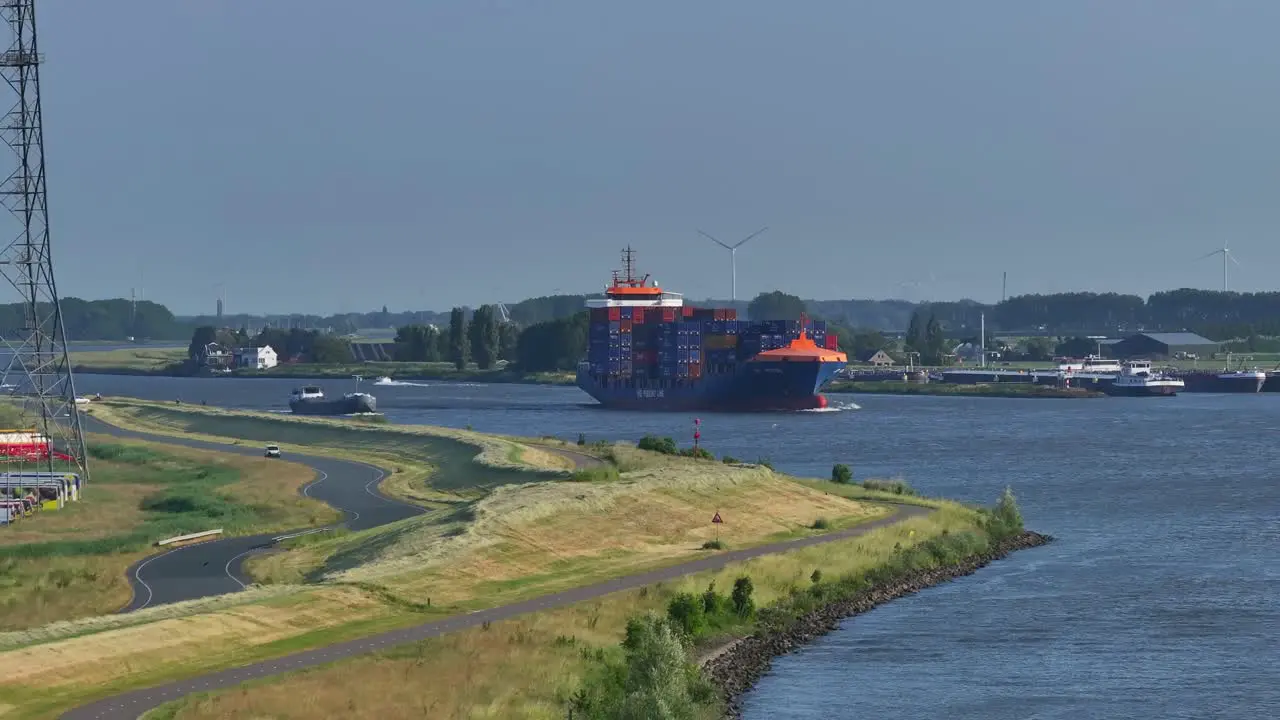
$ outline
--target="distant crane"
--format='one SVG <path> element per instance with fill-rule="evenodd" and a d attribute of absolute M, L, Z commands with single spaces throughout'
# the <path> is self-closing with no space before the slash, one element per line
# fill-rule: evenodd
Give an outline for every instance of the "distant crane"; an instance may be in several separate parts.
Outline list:
<path fill-rule="evenodd" d="M 507 324 L 511 323 L 510 315 L 508 309 L 504 303 L 498 302 L 496 305 L 502 323 Z"/>
<path fill-rule="evenodd" d="M 1229 266 L 1228 261 L 1239 266 L 1239 263 L 1224 242 L 1223 247 L 1198 258 L 1198 260 L 1203 260 L 1221 254 L 1223 263 L 1223 292 L 1229 292 L 1228 271 Z"/>
<path fill-rule="evenodd" d="M 731 254 L 731 269 L 732 275 L 731 300 L 736 303 L 736 250 L 750 240 L 766 231 L 769 227 L 764 227 L 759 230 L 746 237 L 732 245 L 726 244 L 713 236 L 701 230 L 697 230 L 698 233 L 711 240 L 717 244 L 729 250 Z"/>

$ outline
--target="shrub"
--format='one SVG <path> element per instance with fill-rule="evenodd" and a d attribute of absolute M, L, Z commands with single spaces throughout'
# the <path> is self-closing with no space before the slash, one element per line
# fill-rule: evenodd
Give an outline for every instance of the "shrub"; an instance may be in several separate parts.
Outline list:
<path fill-rule="evenodd" d="M 810 579 L 812 583 L 817 584 L 821 582 L 822 578 L 822 573 L 820 569 L 815 569 L 811 575 Z"/>
<path fill-rule="evenodd" d="M 913 489 L 910 485 L 901 479 L 893 480 L 885 480 L 867 479 L 858 484 L 865 489 L 876 491 L 886 492 L 898 495 L 913 496 L 917 496 L 917 491 Z"/>
<path fill-rule="evenodd" d="M 715 584 L 712 580 L 704 592 L 702 598 L 704 615 L 712 617 L 719 616 L 722 612 L 731 607 L 727 598 L 715 591 Z"/>
<path fill-rule="evenodd" d="M 766 457 L 761 457 L 757 460 L 756 464 L 763 467 L 767 468 L 772 471 L 774 468 L 772 464 L 770 459 Z"/>
<path fill-rule="evenodd" d="M 731 594 L 731 599 L 734 611 L 738 616 L 743 618 L 751 616 L 754 612 L 755 608 L 753 598 L 753 585 L 749 577 L 743 576 L 735 580 L 734 587 Z"/>
<path fill-rule="evenodd" d="M 678 449 L 673 439 L 669 437 L 661 438 L 650 435 L 646 435 L 640 439 L 636 446 L 640 449 L 668 455 L 677 455 Z"/>
<path fill-rule="evenodd" d="M 833 466 L 831 476 L 832 481 L 837 483 L 846 484 L 850 483 L 852 479 L 852 473 L 850 468 L 844 464 L 838 463 Z"/>
<path fill-rule="evenodd" d="M 726 548 L 726 546 L 724 542 L 718 539 L 705 541 L 701 548 L 704 550 L 722 550 Z"/>
<path fill-rule="evenodd" d="M 695 458 L 701 460 L 709 460 L 713 461 L 716 459 L 712 453 L 701 447 L 687 448 L 689 449 L 680 450 L 678 454 L 682 456 Z"/>
<path fill-rule="evenodd" d="M 668 618 L 690 638 L 697 637 L 706 627 L 706 619 L 704 611 L 704 600 L 687 593 L 681 593 L 674 596 L 668 603 L 667 612 Z"/>
<path fill-rule="evenodd" d="M 580 433 L 577 441 L 577 445 L 581 446 L 585 446 L 586 444 L 585 434 Z"/>
<path fill-rule="evenodd" d="M 820 517 L 815 520 L 811 526 L 812 529 L 817 530 L 827 530 L 831 528 L 831 523 L 826 517 Z"/>
<path fill-rule="evenodd" d="M 739 464 L 740 460 L 734 457 L 729 455 L 725 455 L 722 459 L 722 463 L 731 465 L 734 464 Z"/>
<path fill-rule="evenodd" d="M 688 662 L 689 643 L 669 620 L 651 614 L 629 620 L 622 648 L 624 658 L 620 661 L 601 655 L 595 657 L 600 663 L 591 669 L 583 686 L 571 700 L 573 718 L 668 718 L 672 720 L 690 720 L 707 715 L 707 709 L 715 705 L 717 695 L 714 689 L 702 676 L 698 668 Z"/>

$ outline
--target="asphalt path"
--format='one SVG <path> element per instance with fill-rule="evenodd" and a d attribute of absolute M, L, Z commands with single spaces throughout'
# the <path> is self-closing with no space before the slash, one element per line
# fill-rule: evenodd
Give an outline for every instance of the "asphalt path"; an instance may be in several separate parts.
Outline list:
<path fill-rule="evenodd" d="M 304 528 L 287 532 L 235 537 L 189 545 L 143 559 L 127 570 L 133 593 L 132 601 L 120 612 L 131 612 L 152 606 L 241 591 L 250 583 L 242 576 L 241 565 L 248 556 L 272 547 L 276 539 L 316 529 Z M 322 501 L 344 513 L 343 525 L 352 530 L 362 530 L 397 521 L 423 512 L 422 508 L 382 495 L 377 486 L 386 474 L 381 469 L 365 463 L 295 453 L 282 446 L 283 460 L 307 465 L 316 471 L 316 479 L 302 488 L 302 494 Z M 121 438 L 130 438 L 248 456 L 262 456 L 264 445 L 234 445 L 125 430 L 85 415 L 85 430 Z"/>
<path fill-rule="evenodd" d="M 761 556 L 854 537 L 910 517 L 928 514 L 932 509 L 920 506 L 898 505 L 892 514 L 842 531 L 769 544 L 740 550 L 711 554 L 694 561 L 560 592 L 508 605 L 474 612 L 284 656 L 231 669 L 210 673 L 163 685 L 124 693 L 73 709 L 60 716 L 65 720 L 132 720 L 155 707 L 191 694 L 235 687 L 244 682 L 317 666 L 403 644 L 415 642 L 491 622 L 504 620 L 526 613 L 552 609 L 594 599 L 608 594 L 675 579 L 686 574 L 721 568 L 727 564 Z"/>

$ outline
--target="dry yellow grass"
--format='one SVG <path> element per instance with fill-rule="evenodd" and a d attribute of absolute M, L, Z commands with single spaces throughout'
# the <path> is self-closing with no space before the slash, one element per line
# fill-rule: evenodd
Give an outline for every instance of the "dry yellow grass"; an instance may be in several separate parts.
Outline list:
<path fill-rule="evenodd" d="M 594 484 L 562 483 L 502 487 L 477 505 L 475 524 L 464 534 L 447 538 L 428 526 L 422 535 L 403 534 L 400 541 L 380 551 L 366 563 L 331 578 L 339 582 L 374 582 L 401 596 L 452 604 L 479 596 L 528 595 L 583 583 L 587 578 L 614 575 L 699 555 L 703 543 L 717 535 L 732 547 L 743 547 L 807 530 L 819 516 L 844 526 L 888 513 L 887 508 L 836 497 L 785 480 L 762 468 L 741 469 L 712 463 L 688 461 L 677 471 L 675 466 L 626 474 L 620 482 Z M 710 521 L 717 511 L 727 521 L 717 529 Z M 334 544 L 350 545 L 362 539 L 343 538 Z"/>
<path fill-rule="evenodd" d="M 397 720 L 401 718 L 518 718 L 554 720 L 564 717 L 566 700 L 576 688 L 587 667 L 581 648 L 611 646 L 621 641 L 628 617 L 647 610 L 660 610 L 675 592 L 701 592 L 712 582 L 725 593 L 743 573 L 752 577 L 758 602 L 766 604 L 787 593 L 792 586 L 803 586 L 814 569 L 821 568 L 827 577 L 869 569 L 888 560 L 895 544 L 910 545 L 946 531 L 974 530 L 974 513 L 948 504 L 939 513 L 872 531 L 865 536 L 737 563 L 721 571 L 693 574 L 673 583 L 614 594 L 561 609 L 539 612 L 381 653 L 339 662 L 325 667 L 248 684 L 234 690 L 190 698 L 157 711 L 156 715 L 181 720 L 200 720 L 230 717 L 269 717 L 277 720 L 340 716 L 354 720 Z"/>

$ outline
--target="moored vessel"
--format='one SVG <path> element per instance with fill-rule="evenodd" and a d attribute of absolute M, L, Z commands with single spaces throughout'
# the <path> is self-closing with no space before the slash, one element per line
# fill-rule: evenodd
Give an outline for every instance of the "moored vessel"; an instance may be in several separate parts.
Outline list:
<path fill-rule="evenodd" d="M 346 393 L 340 398 L 328 399 L 320 387 L 312 385 L 293 389 L 289 399 L 290 410 L 295 414 L 304 415 L 344 415 L 376 412 L 376 400 L 372 395 L 360 392 Z"/>
<path fill-rule="evenodd" d="M 637 277 L 633 262 L 634 252 L 629 248 L 623 252 L 624 270 L 616 273 L 603 298 L 587 301 L 590 314 L 588 358 L 579 365 L 576 384 L 605 407 L 642 410 L 764 411 L 818 409 L 828 406 L 820 392 L 847 363 L 847 356 L 838 350 L 835 335 L 826 333 L 825 323 L 806 321 L 739 321 L 733 309 L 696 308 L 685 305 L 681 295 L 663 290 L 647 276 Z"/>
<path fill-rule="evenodd" d="M 1221 372 L 1203 371 L 1188 371 L 1182 372 L 1176 375 L 1184 381 L 1187 392 L 1221 393 L 1260 393 L 1267 380 L 1267 373 L 1259 370 L 1238 370 Z"/>
<path fill-rule="evenodd" d="M 1185 386 L 1183 380 L 1154 371 L 1150 361 L 1136 360 L 1125 363 L 1120 374 L 1109 384 L 1103 385 L 1100 389 L 1107 395 L 1137 397 L 1173 396 Z"/>

